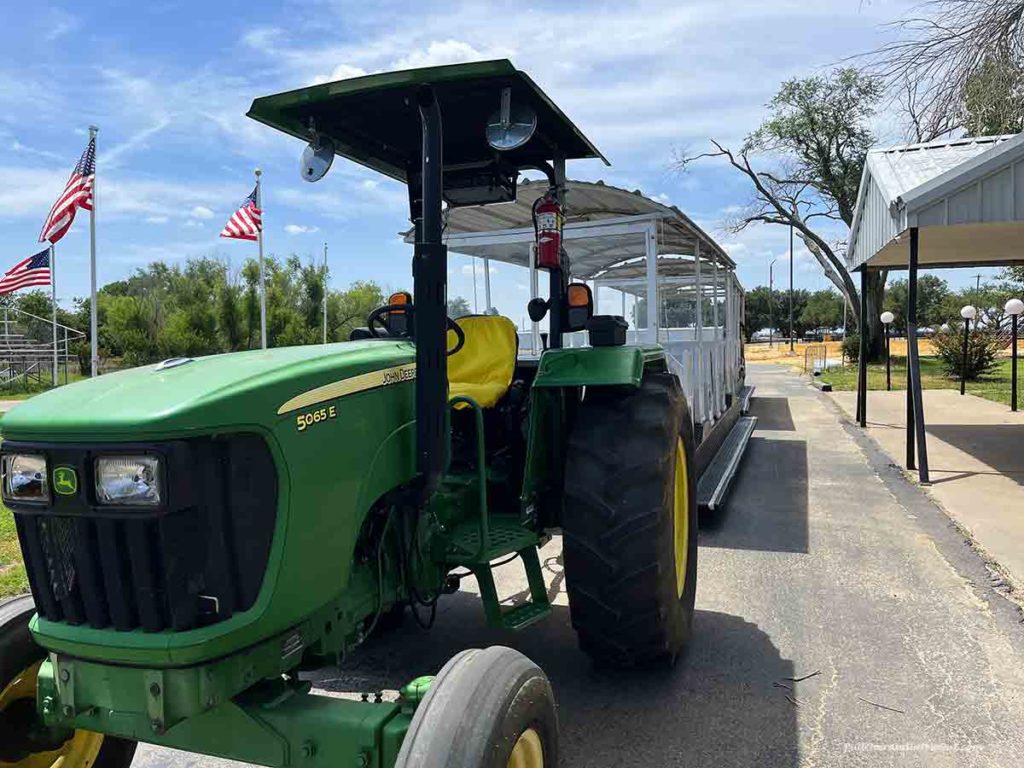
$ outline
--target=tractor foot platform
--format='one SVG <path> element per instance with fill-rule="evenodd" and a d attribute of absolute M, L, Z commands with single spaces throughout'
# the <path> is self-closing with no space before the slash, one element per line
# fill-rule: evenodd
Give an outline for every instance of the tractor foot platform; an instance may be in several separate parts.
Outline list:
<path fill-rule="evenodd" d="M 698 487 L 698 503 L 700 511 L 713 511 L 720 508 L 738 468 L 750 437 L 756 426 L 757 416 L 740 416 L 722 443 L 714 457 L 701 476 Z"/>
<path fill-rule="evenodd" d="M 516 518 L 495 516 L 489 518 L 486 545 L 481 547 L 481 530 L 477 521 L 461 523 L 450 535 L 445 557 L 448 563 L 468 568 L 477 579 L 488 624 L 494 627 L 517 630 L 532 624 L 550 613 L 551 609 L 537 551 L 540 541 L 536 533 L 522 526 Z M 494 582 L 492 562 L 508 555 L 515 555 L 523 562 L 529 587 L 529 600 L 509 608 L 503 608 Z"/>

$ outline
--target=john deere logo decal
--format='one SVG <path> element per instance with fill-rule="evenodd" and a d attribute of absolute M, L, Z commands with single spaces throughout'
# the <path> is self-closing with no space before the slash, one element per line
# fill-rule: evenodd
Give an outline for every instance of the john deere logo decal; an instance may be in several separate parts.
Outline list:
<path fill-rule="evenodd" d="M 54 469 L 53 478 L 54 489 L 57 494 L 69 496 L 77 494 L 77 475 L 74 469 L 70 467 L 58 467 Z"/>

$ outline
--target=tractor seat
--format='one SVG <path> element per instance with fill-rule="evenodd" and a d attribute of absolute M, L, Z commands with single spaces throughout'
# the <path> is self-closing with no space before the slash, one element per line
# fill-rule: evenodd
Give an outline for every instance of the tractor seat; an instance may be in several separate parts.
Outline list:
<path fill-rule="evenodd" d="M 515 324 L 506 317 L 494 315 L 469 315 L 454 320 L 464 333 L 465 341 L 462 348 L 448 358 L 449 398 L 457 396 L 469 396 L 484 408 L 493 408 L 507 392 L 512 382 L 518 352 L 518 336 Z M 457 340 L 454 332 L 448 331 L 448 349 L 456 346 Z M 469 407 L 464 402 L 454 406 L 458 409 Z"/>

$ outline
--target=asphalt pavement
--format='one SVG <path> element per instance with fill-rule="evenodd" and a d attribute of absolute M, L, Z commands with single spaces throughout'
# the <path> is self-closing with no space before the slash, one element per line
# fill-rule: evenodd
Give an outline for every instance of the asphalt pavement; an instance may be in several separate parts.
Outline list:
<path fill-rule="evenodd" d="M 992 575 L 942 511 L 899 473 L 872 443 L 847 424 L 836 405 L 781 367 L 754 365 L 747 372 L 757 390 L 752 408 L 760 420 L 726 510 L 702 527 L 694 639 L 687 656 L 671 671 L 611 671 L 594 668 L 577 648 L 566 599 L 558 537 L 543 549 L 542 558 L 556 606 L 554 615 L 518 634 L 488 629 L 471 581 L 441 603 L 435 626 L 428 633 L 411 622 L 357 652 L 342 669 L 324 670 L 317 687 L 330 692 L 395 689 L 417 675 L 432 673 L 461 648 L 501 644 L 518 648 L 548 673 L 559 703 L 563 766 L 1013 766 L 1024 765 L 1024 631 L 1018 606 L 992 587 Z M 226 766 L 227 762 L 142 746 L 134 766 Z M 526 588 L 517 563 L 499 570 L 501 594 L 515 596 Z"/>

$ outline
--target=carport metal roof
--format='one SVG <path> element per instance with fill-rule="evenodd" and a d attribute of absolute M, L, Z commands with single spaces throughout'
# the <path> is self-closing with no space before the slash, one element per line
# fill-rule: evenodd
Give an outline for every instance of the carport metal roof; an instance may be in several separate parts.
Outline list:
<path fill-rule="evenodd" d="M 630 191 L 598 182 L 569 181 L 566 186 L 567 216 L 564 231 L 565 247 L 570 256 L 572 277 L 578 279 L 595 279 L 616 265 L 647 256 L 647 244 L 643 236 L 653 230 L 657 255 L 676 254 L 691 258 L 698 253 L 703 261 L 713 261 L 730 270 L 736 266 L 717 242 L 678 208 L 658 202 L 636 191 Z M 520 183 L 516 203 L 456 208 L 449 213 L 445 235 L 449 250 L 463 254 L 529 267 L 529 244 L 533 242 L 532 204 L 548 187 L 544 181 L 525 181 Z"/>
<path fill-rule="evenodd" d="M 919 265 L 923 267 L 994 266 L 1024 262 L 1024 134 L 1013 136 L 967 138 L 880 149 L 869 152 L 862 177 L 847 255 L 849 268 L 906 268 L 909 256 L 907 230 L 917 226 L 920 240 Z"/>

